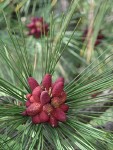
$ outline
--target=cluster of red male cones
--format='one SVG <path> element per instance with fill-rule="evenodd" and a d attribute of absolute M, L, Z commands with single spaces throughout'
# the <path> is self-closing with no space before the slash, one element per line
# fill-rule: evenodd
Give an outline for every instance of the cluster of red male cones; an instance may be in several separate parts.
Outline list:
<path fill-rule="evenodd" d="M 102 43 L 102 40 L 106 38 L 105 37 L 101 31 L 102 30 L 100 30 L 97 36 L 97 38 L 95 42 L 95 46 L 96 46 Z M 83 34 L 83 40 L 84 42 L 88 33 L 88 29 L 86 29 Z M 92 32 L 93 32 L 93 31 L 92 30 Z"/>
<path fill-rule="evenodd" d="M 31 93 L 27 94 L 26 97 L 27 98 L 26 105 L 26 109 L 22 114 L 25 116 L 30 116 L 32 119 L 32 123 L 35 124 L 44 123 L 48 123 L 53 127 L 57 127 L 59 122 L 65 122 L 66 120 L 66 112 L 68 111 L 69 107 L 66 103 L 65 105 L 66 98 L 66 94 L 64 90 L 64 78 L 60 77 L 53 83 L 52 82 L 52 77 L 50 74 L 46 74 L 43 79 L 41 84 L 39 85 L 35 79 L 31 77 L 28 78 L 28 83 L 30 87 L 31 91 Z"/>
<path fill-rule="evenodd" d="M 27 25 L 27 26 L 29 30 L 29 35 L 33 35 L 35 38 L 39 38 L 43 35 L 47 35 L 48 31 L 49 31 L 49 27 L 47 23 L 45 23 L 43 18 L 41 17 L 42 18 L 38 18 L 34 17 L 34 19 L 33 17 L 31 23 Z"/>

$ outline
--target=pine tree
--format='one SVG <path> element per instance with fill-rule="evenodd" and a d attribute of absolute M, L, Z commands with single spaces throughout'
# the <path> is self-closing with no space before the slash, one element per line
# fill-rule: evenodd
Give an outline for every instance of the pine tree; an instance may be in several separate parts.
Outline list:
<path fill-rule="evenodd" d="M 59 77 L 58 71 L 59 67 L 58 63 L 61 62 L 61 58 L 66 59 L 63 54 L 66 53 L 75 36 L 76 30 L 80 22 L 80 19 L 74 29 L 68 37 L 66 41 L 64 40 L 67 33 L 67 28 L 73 16 L 75 11 L 80 3 L 76 0 L 72 1 L 66 15 L 65 13 L 60 18 L 60 29 L 56 32 L 54 14 L 50 12 L 50 18 L 49 31 L 47 35 L 41 30 L 41 34 L 40 39 L 34 39 L 34 37 L 26 35 L 25 28 L 21 19 L 21 11 L 16 13 L 18 20 L 18 26 L 13 28 L 11 23 L 8 20 L 6 12 L 2 11 L 7 27 L 7 31 L 4 32 L 8 40 L 8 42 L 4 39 L 0 38 L 0 64 L 1 68 L 0 81 L 0 91 L 1 95 L 0 100 L 0 149 L 27 150 L 79 150 L 112 150 L 113 144 L 113 136 L 111 132 L 105 130 L 101 125 L 97 125 L 99 121 L 106 123 L 112 115 L 112 107 L 113 103 L 112 98 L 112 93 L 103 94 L 107 90 L 112 90 L 113 81 L 112 72 L 113 69 L 112 64 L 112 54 L 109 49 L 105 50 L 101 55 L 94 57 L 94 61 L 89 64 L 80 74 L 75 76 L 72 81 L 64 82 L 63 77 L 59 78 L 60 82 L 55 80 Z M 47 103 L 56 112 L 45 116 L 44 109 L 42 114 L 42 109 L 37 111 L 39 107 L 39 100 L 44 107 Z M 33 118 L 37 113 L 42 120 L 38 122 L 37 120 L 33 121 Z M 64 90 L 66 95 L 63 102 L 61 103 L 61 97 Z M 37 87 L 41 89 L 39 94 L 40 96 L 38 101 L 37 91 Z M 83 51 L 88 49 L 84 46 L 83 46 Z M 50 107 L 46 110 L 51 113 Z M 16 10 L 18 10 L 21 6 L 19 4 Z M 109 2 L 104 1 L 104 6 Z M 48 116 L 52 118 L 49 121 Z M 53 115 L 55 119 L 53 124 Z M 26 4 L 26 0 L 22 2 Z M 35 95 L 37 97 L 30 98 Z M 27 102 L 29 101 L 30 101 L 30 106 Z M 66 104 L 62 106 L 62 112 L 61 109 L 61 105 Z M 25 114 L 25 110 L 27 110 L 27 114 Z M 98 29 L 95 29 L 95 33 L 98 30 Z M 79 55 L 80 59 L 84 61 Z M 32 6 L 35 6 L 34 2 Z M 64 67 L 62 63 L 62 67 Z"/>

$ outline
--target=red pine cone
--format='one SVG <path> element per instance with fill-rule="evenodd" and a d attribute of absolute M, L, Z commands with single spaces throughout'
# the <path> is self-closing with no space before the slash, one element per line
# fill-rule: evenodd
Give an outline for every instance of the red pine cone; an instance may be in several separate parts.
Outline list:
<path fill-rule="evenodd" d="M 64 83 L 63 82 L 59 82 L 57 83 L 56 83 L 52 90 L 52 96 L 56 96 L 56 97 L 61 95 L 62 91 L 63 93 Z"/>
<path fill-rule="evenodd" d="M 37 87 L 33 90 L 32 95 L 37 103 L 38 102 L 40 101 L 41 90 L 42 91 L 39 85 L 38 87 Z"/>
<path fill-rule="evenodd" d="M 55 82 L 55 83 L 62 82 L 64 83 L 64 78 L 63 77 L 59 77 Z"/>
<path fill-rule="evenodd" d="M 105 37 L 101 31 L 102 30 L 100 30 L 97 36 L 97 38 L 94 44 L 96 45 L 94 46 L 96 46 L 102 43 L 102 41 Z M 86 29 L 83 34 L 83 40 L 84 42 L 86 38 L 88 33 L 88 29 Z M 93 34 L 93 31 L 92 32 Z"/>
<path fill-rule="evenodd" d="M 33 103 L 28 107 L 26 111 L 28 112 L 26 113 L 30 116 L 33 116 L 37 114 L 41 111 L 42 108 L 41 103 L 35 103 L 37 102 Z"/>
<path fill-rule="evenodd" d="M 53 116 L 58 120 L 62 122 L 65 122 L 66 120 L 66 114 L 61 110 L 63 109 L 57 108 L 56 109 L 53 113 Z"/>
<path fill-rule="evenodd" d="M 29 100 L 31 103 L 32 103 L 36 102 L 33 96 L 31 96 Z"/>
<path fill-rule="evenodd" d="M 40 103 L 41 101 L 42 106 L 50 102 L 50 97 L 47 91 L 43 91 L 41 94 L 40 99 Z"/>
<path fill-rule="evenodd" d="M 27 100 L 29 100 L 32 95 L 28 93 L 26 96 Z"/>
<path fill-rule="evenodd" d="M 47 35 L 49 30 L 49 28 L 48 24 L 44 22 L 43 18 L 42 17 L 40 18 L 33 18 L 31 23 L 26 26 L 29 28 L 29 35 L 32 35 L 36 38 L 40 38 L 42 34 L 43 35 Z"/>
<path fill-rule="evenodd" d="M 47 89 L 45 90 L 49 90 L 49 88 L 50 88 L 52 83 L 52 79 L 50 78 L 52 78 L 50 74 L 46 74 L 43 79 L 42 82 L 43 87 Z"/>
<path fill-rule="evenodd" d="M 27 27 L 32 29 L 32 28 L 36 27 L 35 26 L 33 22 L 31 22 L 31 23 L 27 25 Z"/>
<path fill-rule="evenodd" d="M 39 117 L 39 113 L 38 115 L 32 116 L 32 123 L 37 124 L 41 123 L 41 121 Z"/>
<path fill-rule="evenodd" d="M 25 103 L 26 107 L 29 107 L 31 104 L 29 100 L 28 99 Z"/>
<path fill-rule="evenodd" d="M 40 121 L 43 122 L 48 122 L 49 118 L 48 114 L 44 111 L 41 111 L 39 115 Z"/>
<path fill-rule="evenodd" d="M 63 82 L 64 84 L 64 78 L 60 77 L 53 83 L 52 87 L 52 89 L 55 85 L 56 84 L 59 82 Z"/>
<path fill-rule="evenodd" d="M 66 112 L 68 111 L 69 107 L 65 102 L 67 97 L 66 92 L 63 90 L 64 86 L 64 78 L 59 77 L 53 85 L 52 82 L 52 77 L 50 74 L 46 74 L 43 79 L 41 85 L 39 85 L 35 79 L 31 77 L 28 78 L 28 82 L 29 86 L 31 89 L 31 94 L 27 94 L 26 96 L 27 100 L 25 104 L 27 108 L 26 109 L 22 114 L 24 116 L 31 116 L 32 120 L 32 123 L 36 124 L 48 122 L 52 127 L 57 127 L 60 120 L 62 122 L 66 121 Z M 29 28 L 33 29 L 32 28 L 34 25 L 35 24 L 31 24 L 30 23 Z M 34 19 L 35 21 L 35 18 Z"/>
<path fill-rule="evenodd" d="M 62 104 L 60 107 L 61 110 L 65 112 L 67 112 L 69 108 L 70 107 L 66 104 Z"/>
<path fill-rule="evenodd" d="M 39 86 L 38 82 L 32 77 L 30 77 L 27 79 L 28 81 L 29 86 L 32 91 L 38 86 Z"/>

